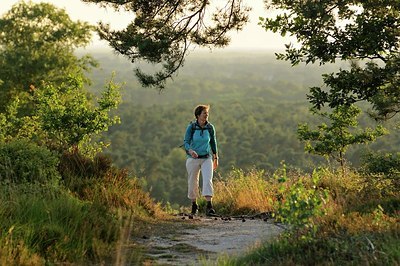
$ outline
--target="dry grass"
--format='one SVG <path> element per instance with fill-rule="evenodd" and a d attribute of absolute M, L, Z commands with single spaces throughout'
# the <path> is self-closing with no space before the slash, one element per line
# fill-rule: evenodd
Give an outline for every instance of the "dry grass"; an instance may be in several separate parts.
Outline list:
<path fill-rule="evenodd" d="M 13 240 L 12 232 L 8 231 L 6 236 L 0 239 L 0 265 L 5 266 L 11 266 L 16 265 L 14 266 L 34 265 L 36 266 L 45 265 L 45 259 L 39 255 L 33 252 L 26 246 L 22 240 Z M 15 241 L 19 241 L 16 244 Z M 12 231 L 12 227 L 10 230 Z"/>
<path fill-rule="evenodd" d="M 213 200 L 219 212 L 233 214 L 239 214 L 263 212 L 268 212 L 273 210 L 273 202 L 276 196 L 276 188 L 266 181 L 267 177 L 263 171 L 253 170 L 245 173 L 243 170 L 233 170 L 224 180 L 220 180 L 214 183 L 215 194 Z"/>
<path fill-rule="evenodd" d="M 313 218 L 313 228 L 300 228 L 283 235 L 278 241 L 266 244 L 242 257 L 231 259 L 220 259 L 217 265 L 356 265 L 400 265 L 400 253 L 398 247 L 400 243 L 400 214 L 399 210 L 400 198 L 400 189 L 389 180 L 379 180 L 347 170 L 345 175 L 325 169 L 319 169 L 311 175 L 304 175 L 288 174 L 284 171 L 277 172 L 272 179 L 260 172 L 254 171 L 247 173 L 239 171 L 235 172 L 225 181 L 218 185 L 218 194 L 223 191 L 227 194 L 232 207 L 243 206 L 250 206 L 254 211 L 266 199 L 267 207 L 272 208 L 271 201 L 280 200 L 284 202 L 290 187 L 297 181 L 301 180 L 306 189 L 329 190 L 329 196 L 324 205 L 325 210 L 323 214 Z M 246 204 L 242 203 L 245 193 L 238 191 L 241 189 L 250 189 Z M 280 190 L 276 181 L 281 177 L 286 180 Z M 316 186 L 310 180 L 314 177 L 319 177 Z M 311 230 L 315 230 L 311 237 L 303 237 Z M 224 194 L 218 202 L 227 201 Z M 279 198 L 274 196 L 279 194 Z"/>

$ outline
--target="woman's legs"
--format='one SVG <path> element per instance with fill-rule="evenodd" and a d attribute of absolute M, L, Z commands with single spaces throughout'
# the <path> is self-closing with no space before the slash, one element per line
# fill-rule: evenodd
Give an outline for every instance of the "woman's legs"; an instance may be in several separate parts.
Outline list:
<path fill-rule="evenodd" d="M 195 202 L 199 194 L 198 190 L 199 182 L 200 164 L 198 163 L 198 159 L 188 158 L 186 161 L 186 167 L 188 174 L 188 198 L 192 200 L 192 202 Z"/>
<path fill-rule="evenodd" d="M 203 182 L 202 189 L 202 196 L 204 196 L 208 202 L 209 201 L 210 201 L 213 195 L 213 180 L 212 182 L 213 176 L 213 163 L 211 158 L 207 158 L 209 159 L 204 159 L 204 160 L 201 165 L 201 170 Z"/>
<path fill-rule="evenodd" d="M 207 158 L 203 163 L 202 162 L 201 169 L 203 180 L 203 184 L 202 195 L 206 198 L 207 202 L 206 213 L 208 215 L 215 214 L 215 210 L 214 210 L 212 205 L 213 187 L 213 181 L 212 183 L 213 175 L 213 163 L 211 158 Z"/>
<path fill-rule="evenodd" d="M 211 158 L 203 159 L 198 159 L 188 158 L 186 161 L 186 167 L 188 174 L 188 197 L 192 202 L 192 214 L 196 214 L 198 206 L 197 208 L 196 200 L 199 195 L 198 190 L 200 169 L 202 174 L 202 196 L 206 197 L 207 203 L 207 214 L 214 214 L 215 212 L 212 206 L 213 186 L 213 181 L 212 183 L 213 175 L 213 163 Z"/>
<path fill-rule="evenodd" d="M 199 180 L 200 166 L 196 160 L 189 157 L 186 161 L 186 167 L 188 174 L 188 198 L 191 199 L 192 205 L 191 209 L 191 213 L 192 215 L 196 215 L 198 211 L 198 207 L 196 201 L 197 198 L 199 193 L 198 192 Z"/>

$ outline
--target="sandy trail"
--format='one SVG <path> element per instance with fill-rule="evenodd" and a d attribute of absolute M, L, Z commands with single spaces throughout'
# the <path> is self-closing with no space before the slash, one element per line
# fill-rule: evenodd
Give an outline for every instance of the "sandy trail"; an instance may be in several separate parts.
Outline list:
<path fill-rule="evenodd" d="M 219 256 L 224 254 L 228 256 L 233 255 L 240 255 L 252 248 L 279 235 L 285 229 L 269 220 L 265 220 L 257 218 L 253 219 L 238 219 L 224 220 L 220 218 L 196 217 L 193 219 L 183 216 L 182 219 L 184 224 L 190 224 L 194 226 L 182 226 L 182 230 L 177 230 L 165 234 L 154 235 L 144 239 L 137 239 L 138 242 L 146 247 L 145 255 L 152 259 L 151 265 L 209 265 Z"/>

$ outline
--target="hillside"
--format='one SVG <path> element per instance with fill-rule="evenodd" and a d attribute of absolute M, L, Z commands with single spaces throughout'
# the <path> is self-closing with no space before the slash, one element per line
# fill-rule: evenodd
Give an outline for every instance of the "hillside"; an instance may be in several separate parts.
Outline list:
<path fill-rule="evenodd" d="M 191 55 L 175 79 L 169 82 L 167 88 L 161 92 L 151 88 L 142 88 L 138 83 L 132 70 L 134 66 L 121 57 L 102 53 L 94 53 L 94 57 L 100 62 L 101 68 L 93 72 L 94 88 L 98 88 L 115 71 L 115 81 L 125 82 L 123 93 L 123 103 L 118 110 L 122 123 L 112 127 L 102 140 L 112 142 L 107 152 L 118 166 L 128 169 L 141 178 L 154 197 L 160 201 L 184 204 L 186 200 L 185 193 L 186 170 L 184 166 L 185 154 L 179 147 L 182 143 L 184 131 L 187 125 L 193 118 L 193 107 L 200 103 L 211 104 L 210 120 L 216 127 L 220 152 L 220 166 L 217 176 L 225 174 L 233 168 L 248 169 L 254 167 L 272 172 L 284 161 L 292 169 L 299 171 L 309 171 L 319 164 L 324 162 L 323 158 L 304 153 L 304 146 L 296 137 L 297 124 L 306 122 L 319 123 L 319 118 L 310 114 L 306 95 L 310 86 L 321 84 L 321 75 L 335 70 L 346 65 L 329 65 L 321 67 L 316 65 L 291 67 L 287 62 L 277 61 L 273 54 L 264 53 L 200 52 Z M 348 154 L 348 161 L 359 166 L 362 155 L 368 149 L 392 149 L 400 142 L 393 133 L 367 148 L 363 147 L 351 149 Z M 365 116 L 361 120 L 362 125 L 375 123 Z"/>

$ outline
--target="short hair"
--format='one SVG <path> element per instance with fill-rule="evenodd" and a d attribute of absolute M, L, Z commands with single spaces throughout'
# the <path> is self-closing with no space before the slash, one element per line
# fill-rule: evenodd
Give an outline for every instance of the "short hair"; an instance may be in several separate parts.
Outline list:
<path fill-rule="evenodd" d="M 197 119 L 200 114 L 201 114 L 203 110 L 207 110 L 207 112 L 210 108 L 210 106 L 208 105 L 198 105 L 194 110 L 194 114 L 196 118 Z"/>

